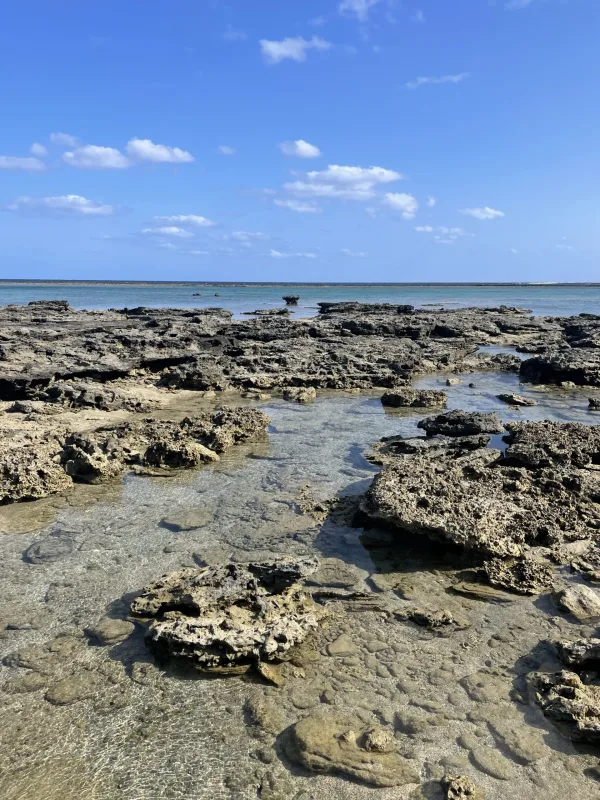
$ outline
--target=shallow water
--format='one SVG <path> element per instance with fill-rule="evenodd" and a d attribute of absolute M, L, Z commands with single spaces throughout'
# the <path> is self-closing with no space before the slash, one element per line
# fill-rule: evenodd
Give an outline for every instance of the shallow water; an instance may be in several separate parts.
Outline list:
<path fill-rule="evenodd" d="M 600 285 L 452 285 L 442 284 L 332 285 L 282 284 L 278 285 L 172 284 L 57 283 L 49 282 L 14 283 L 0 280 L 0 304 L 25 304 L 33 300 L 48 299 L 67 299 L 74 308 L 100 309 L 143 306 L 158 307 L 223 307 L 232 311 L 236 317 L 259 308 L 283 307 L 282 295 L 295 294 L 300 296 L 299 305 L 291 310 L 295 316 L 308 317 L 316 314 L 318 301 L 344 301 L 406 303 L 431 309 L 508 305 L 528 308 L 537 315 L 571 316 L 583 312 L 600 314 Z"/>
<path fill-rule="evenodd" d="M 493 605 L 448 594 L 447 589 L 460 566 L 447 563 L 433 547 L 415 548 L 383 533 L 323 523 L 299 512 L 296 503 L 301 486 L 310 484 L 318 498 L 363 492 L 377 470 L 364 458 L 371 444 L 387 434 L 417 434 L 418 413 L 384 410 L 376 397 L 323 395 L 313 406 L 302 407 L 278 401 L 261 405 L 272 421 L 267 440 L 228 453 L 218 465 L 167 480 L 127 477 L 118 496 L 88 507 L 58 509 L 56 520 L 39 532 L 0 536 L 0 597 L 4 618 L 14 622 L 0 639 L 1 657 L 64 633 L 74 635 L 72 652 L 48 669 L 36 691 L 16 693 L 10 687 L 29 672 L 19 667 L 3 667 L 0 796 L 9 800 L 74 800 L 84 795 L 99 800 L 208 800 L 230 798 L 263 798 L 408 798 L 415 787 L 375 790 L 332 776 L 312 776 L 288 763 L 275 736 L 310 710 L 330 704 L 368 721 L 401 724 L 410 732 L 397 734 L 402 751 L 421 770 L 424 784 L 439 776 L 441 759 L 449 759 L 486 789 L 488 800 L 563 800 L 567 797 L 591 797 L 599 785 L 583 773 L 596 763 L 591 756 L 579 753 L 526 704 L 508 703 L 508 693 L 531 666 L 525 660 L 537 648 L 543 655 L 535 664 L 552 657 L 540 640 L 572 634 L 575 629 L 542 599 L 514 598 L 506 605 Z M 106 613 L 123 617 L 132 594 L 164 572 L 194 565 L 198 560 L 247 559 L 308 552 L 343 561 L 365 592 L 376 588 L 369 577 L 397 586 L 417 604 L 448 608 L 469 618 L 472 627 L 441 638 L 409 624 L 387 620 L 378 612 L 340 607 L 305 650 L 305 663 L 283 688 L 266 687 L 252 677 L 208 679 L 159 668 L 145 651 L 141 627 L 128 641 L 113 647 L 90 647 L 80 632 Z M 599 418 L 587 411 L 587 391 L 544 391 L 519 385 L 517 375 L 465 375 L 462 384 L 447 388 L 450 408 L 497 410 L 504 419 L 571 419 L 593 424 Z M 527 734 L 539 736 L 542 755 L 527 767 L 506 757 L 506 779 L 493 778 L 469 759 L 456 738 L 466 735 L 495 748 L 486 720 L 510 711 Z M 95 686 L 91 697 L 63 707 L 43 699 L 48 687 L 72 673 Z M 497 670 L 499 687 L 492 702 L 474 702 L 457 682 L 481 669 Z M 24 549 L 48 536 L 72 542 L 72 549 L 53 563 L 29 564 L 22 559 Z M 210 511 L 213 520 L 201 529 L 173 534 L 160 521 L 197 508 Z M 325 647 L 342 632 L 347 632 L 358 647 L 355 658 L 327 657 Z M 522 410 L 509 408 L 494 396 L 511 390 L 536 398 L 540 405 Z M 263 708 L 264 725 L 248 724 L 247 701 Z M 444 375 L 419 381 L 421 387 L 444 386 Z M 414 797 L 438 797 L 433 786 Z"/>

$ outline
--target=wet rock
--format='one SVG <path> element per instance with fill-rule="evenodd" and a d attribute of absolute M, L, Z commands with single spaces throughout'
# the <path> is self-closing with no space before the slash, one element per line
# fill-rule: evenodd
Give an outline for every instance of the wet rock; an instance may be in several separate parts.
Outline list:
<path fill-rule="evenodd" d="M 389 407 L 416 407 L 423 408 L 445 406 L 447 399 L 446 393 L 442 391 L 430 390 L 417 390 L 409 388 L 402 388 L 387 392 L 382 395 L 381 400 L 382 405 Z"/>
<path fill-rule="evenodd" d="M 600 426 L 589 426 L 581 423 L 563 422 L 553 422 L 545 420 L 541 422 L 510 422 L 506 424 L 509 446 L 504 454 L 507 461 L 530 469 L 550 467 L 577 467 L 582 468 L 593 463 L 600 454 Z"/>
<path fill-rule="evenodd" d="M 490 703 L 494 704 L 504 700 L 508 700 L 510 689 L 510 682 L 506 679 L 492 673 L 483 671 L 479 671 L 466 676 L 459 682 L 468 695 L 470 699 L 478 703 Z"/>
<path fill-rule="evenodd" d="M 449 436 L 469 436 L 484 433 L 489 433 L 493 434 L 502 433 L 504 429 L 497 414 L 492 413 L 467 412 L 459 410 L 454 410 L 431 417 L 425 418 L 418 423 L 418 427 L 424 429 L 429 436 L 439 434 Z"/>
<path fill-rule="evenodd" d="M 509 405 L 516 406 L 525 406 L 525 407 L 537 405 L 537 401 L 522 396 L 517 394 L 500 394 L 496 396 L 501 400 Z"/>
<path fill-rule="evenodd" d="M 288 387 L 283 390 L 283 396 L 284 400 L 301 404 L 307 404 L 315 401 L 316 397 L 316 390 L 312 387 Z"/>
<path fill-rule="evenodd" d="M 460 378 L 455 377 L 451 377 L 451 378 L 446 379 L 446 386 L 451 386 L 458 385 L 462 382 Z"/>
<path fill-rule="evenodd" d="M 322 559 L 316 572 L 307 578 L 306 582 L 306 586 L 346 588 L 353 588 L 362 582 L 367 573 L 350 564 L 340 559 L 334 558 Z"/>
<path fill-rule="evenodd" d="M 565 670 L 557 673 L 536 675 L 532 683 L 536 700 L 546 717 L 564 731 L 575 741 L 582 741 L 596 744 L 600 743 L 600 685 L 585 685 L 577 673 Z"/>
<path fill-rule="evenodd" d="M 376 787 L 392 787 L 419 782 L 419 775 L 416 769 L 405 759 L 393 752 L 383 752 L 366 749 L 366 743 L 382 738 L 373 728 L 365 730 L 363 723 L 357 718 L 333 712 L 313 714 L 299 721 L 286 732 L 285 743 L 286 755 L 293 761 L 313 772 L 338 774 Z"/>
<path fill-rule="evenodd" d="M 3 686 L 3 691 L 10 694 L 23 694 L 37 691 L 47 686 L 48 681 L 47 677 L 37 672 L 30 672 L 24 676 L 7 682 Z"/>
<path fill-rule="evenodd" d="M 45 699 L 53 705 L 69 705 L 95 697 L 101 688 L 103 684 L 101 677 L 96 673 L 90 670 L 82 670 L 59 680 L 48 689 L 45 695 Z"/>
<path fill-rule="evenodd" d="M 258 661 L 256 665 L 256 669 L 259 675 L 268 683 L 277 687 L 281 687 L 285 685 L 286 679 L 280 668 L 263 661 Z"/>
<path fill-rule="evenodd" d="M 547 756 L 548 752 L 542 738 L 542 732 L 534 728 L 527 727 L 502 720 L 500 713 L 497 719 L 491 720 L 488 724 L 497 740 L 501 743 L 515 760 L 522 764 L 528 764 L 533 763 Z"/>
<path fill-rule="evenodd" d="M 295 306 L 297 305 L 300 298 L 300 296 L 296 295 L 286 295 L 282 297 L 282 298 L 288 306 Z"/>
<path fill-rule="evenodd" d="M 32 564 L 37 564 L 52 563 L 63 560 L 73 553 L 75 546 L 75 540 L 73 536 L 63 534 L 59 535 L 50 536 L 29 546 L 25 551 L 23 555 L 24 560 Z"/>
<path fill-rule="evenodd" d="M 491 584 L 523 595 L 534 595 L 542 593 L 552 584 L 553 572 L 549 565 L 530 558 L 523 557 L 521 558 L 496 558 L 484 562 L 483 567 L 487 577 Z"/>
<path fill-rule="evenodd" d="M 51 494 L 63 492 L 71 487 L 71 481 L 55 458 L 60 452 L 60 445 L 52 439 L 48 439 L 44 442 L 17 448 L 9 441 L 4 441 L 0 446 L 0 504 L 5 503 L 39 499 Z"/>
<path fill-rule="evenodd" d="M 472 779 L 467 776 L 461 775 L 447 775 L 442 779 L 441 784 L 444 794 L 444 800 L 485 800 L 485 796 L 483 792 L 475 783 Z"/>
<path fill-rule="evenodd" d="M 301 590 L 299 582 L 314 571 L 318 565 L 315 559 L 301 560 L 285 559 L 269 563 L 232 564 L 200 569 L 186 569 L 166 576 L 147 587 L 131 606 L 132 613 L 138 616 L 155 617 L 146 635 L 147 644 L 159 658 L 176 658 L 204 671 L 222 672 L 246 670 L 258 660 L 277 661 L 318 626 L 323 611 Z"/>
<path fill-rule="evenodd" d="M 164 517 L 161 521 L 161 526 L 175 532 L 189 531 L 204 527 L 213 521 L 213 514 L 202 508 L 197 509 L 190 509 L 181 515 L 169 517 Z"/>
<path fill-rule="evenodd" d="M 554 598 L 558 608 L 573 615 L 578 621 L 583 622 L 595 619 L 600 618 L 600 593 L 585 585 L 573 585 L 554 594 Z"/>
<path fill-rule="evenodd" d="M 596 397 L 592 397 L 588 399 L 588 406 L 589 410 L 593 411 L 597 411 L 600 410 L 600 398 Z"/>
<path fill-rule="evenodd" d="M 595 348 L 576 347 L 563 350 L 553 350 L 526 360 L 521 363 L 520 372 L 522 378 L 536 383 L 549 384 L 561 384 L 566 382 L 580 386 L 600 386 L 600 351 Z"/>
<path fill-rule="evenodd" d="M 85 630 L 86 635 L 95 642 L 103 646 L 112 646 L 121 642 L 128 638 L 135 629 L 135 625 L 131 622 L 127 620 L 106 617 L 101 619 L 94 625 Z"/>
<path fill-rule="evenodd" d="M 444 609 L 433 611 L 420 608 L 411 608 L 407 609 L 403 609 L 395 613 L 396 618 L 410 621 L 420 626 L 428 628 L 432 630 L 449 627 L 455 629 L 464 629 L 469 627 L 469 622 L 463 618 L 449 611 Z"/>
<path fill-rule="evenodd" d="M 118 389 L 100 383 L 79 381 L 73 382 L 57 381 L 35 393 L 35 398 L 41 400 L 68 408 L 95 408 L 106 411 L 124 410 L 141 413 L 147 412 L 152 408 L 149 403 L 126 394 Z"/>
<path fill-rule="evenodd" d="M 509 780 L 516 777 L 516 772 L 510 761 L 503 756 L 498 750 L 482 745 L 481 745 L 469 751 L 469 755 L 470 759 L 475 766 L 483 772 L 499 780 Z"/>
<path fill-rule="evenodd" d="M 342 634 L 327 646 L 327 654 L 334 657 L 339 657 L 352 656 L 359 652 L 359 648 L 347 634 Z"/>

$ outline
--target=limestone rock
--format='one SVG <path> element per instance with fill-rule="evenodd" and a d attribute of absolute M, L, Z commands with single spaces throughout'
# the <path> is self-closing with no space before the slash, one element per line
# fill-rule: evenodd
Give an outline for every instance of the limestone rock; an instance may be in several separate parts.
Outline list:
<path fill-rule="evenodd" d="M 299 582 L 318 567 L 316 560 L 307 558 L 303 560 L 283 559 L 277 562 L 221 565 L 199 569 L 190 568 L 165 576 L 147 588 L 133 601 L 131 609 L 134 615 L 155 618 L 146 635 L 147 645 L 161 658 L 175 658 L 190 664 L 202 671 L 243 671 L 259 660 L 280 661 L 290 649 L 304 640 L 309 633 L 317 628 L 322 611 L 301 589 Z"/>
<path fill-rule="evenodd" d="M 417 390 L 409 388 L 399 388 L 386 392 L 381 397 L 381 404 L 388 407 L 412 407 L 423 408 L 445 406 L 447 399 L 446 393 L 442 391 L 432 390 Z"/>
<path fill-rule="evenodd" d="M 312 772 L 338 774 L 376 787 L 391 787 L 420 782 L 419 774 L 410 762 L 393 752 L 384 752 L 366 749 L 366 744 L 382 737 L 373 729 L 366 730 L 359 719 L 333 712 L 313 714 L 299 721 L 287 731 L 285 746 L 288 757 Z"/>
<path fill-rule="evenodd" d="M 475 783 L 472 779 L 465 775 L 455 776 L 448 775 L 442 779 L 441 784 L 444 793 L 444 800 L 484 800 L 485 796 L 483 792 Z"/>
<path fill-rule="evenodd" d="M 165 517 L 161 520 L 161 526 L 175 532 L 189 531 L 204 527 L 213 521 L 213 514 L 202 508 L 197 509 L 189 509 L 181 515 Z"/>
<path fill-rule="evenodd" d="M 441 628 L 463 629 L 469 627 L 469 622 L 466 620 L 445 609 L 433 611 L 421 608 L 408 608 L 395 612 L 396 618 L 410 621 L 420 626 L 435 630 Z"/>
<path fill-rule="evenodd" d="M 307 386 L 309 387 L 288 387 L 283 390 L 283 398 L 290 402 L 295 402 L 301 404 L 307 404 L 315 401 L 316 397 L 316 391 L 314 387 Z"/>
<path fill-rule="evenodd" d="M 515 776 L 516 772 L 510 761 L 506 758 L 497 750 L 484 745 L 480 745 L 469 751 L 469 756 L 473 764 L 483 772 L 499 780 L 509 780 Z"/>
<path fill-rule="evenodd" d="M 484 433 L 501 434 L 504 429 L 497 414 L 492 413 L 467 412 L 460 410 L 454 410 L 431 417 L 425 418 L 418 423 L 418 427 L 424 429 L 429 436 L 439 434 L 450 436 L 467 436 Z"/>
<path fill-rule="evenodd" d="M 593 670 L 600 669 L 600 638 L 590 638 L 567 642 L 556 642 L 555 644 L 559 658 L 565 664 L 576 671 L 585 670 Z"/>
<path fill-rule="evenodd" d="M 501 400 L 509 405 L 516 406 L 526 407 L 533 406 L 537 405 L 537 401 L 522 396 L 517 394 L 500 394 L 496 396 Z"/>
<path fill-rule="evenodd" d="M 600 743 L 600 686 L 584 684 L 580 677 L 574 672 L 564 670 L 558 673 L 537 675 L 532 681 L 537 701 L 546 717 L 565 730 L 574 741 L 583 741 L 596 744 Z"/>
<path fill-rule="evenodd" d="M 342 634 L 327 646 L 327 652 L 329 656 L 340 657 L 351 656 L 355 654 L 359 651 L 359 648 L 347 634 Z"/>
<path fill-rule="evenodd" d="M 584 585 L 573 585 L 558 592 L 554 596 L 555 602 L 560 609 L 573 615 L 578 621 L 583 622 L 600 618 L 600 593 L 588 586 Z"/>
<path fill-rule="evenodd" d="M 94 625 L 86 629 L 85 632 L 89 638 L 103 646 L 112 646 L 119 643 L 129 637 L 136 627 L 131 621 L 108 617 L 104 617 Z"/>

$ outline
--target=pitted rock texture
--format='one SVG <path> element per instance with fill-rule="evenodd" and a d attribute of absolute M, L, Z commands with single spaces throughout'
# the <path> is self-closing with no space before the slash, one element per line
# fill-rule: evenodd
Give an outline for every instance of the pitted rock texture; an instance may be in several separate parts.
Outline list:
<path fill-rule="evenodd" d="M 429 436 L 437 435 L 454 436 L 471 436 L 479 434 L 495 434 L 502 433 L 504 429 L 497 414 L 492 413 L 467 412 L 460 410 L 454 410 L 434 416 L 425 418 L 418 423 L 418 427 L 424 429 Z"/>
<path fill-rule="evenodd" d="M 445 392 L 434 390 L 417 390 L 409 388 L 404 388 L 384 393 L 381 398 L 382 405 L 389 407 L 415 407 L 419 408 L 438 407 L 445 406 L 447 401 L 447 396 Z"/>
<path fill-rule="evenodd" d="M 146 635 L 147 644 L 160 659 L 176 659 L 203 671 L 228 674 L 243 672 L 259 661 L 279 661 L 318 626 L 323 610 L 302 590 L 300 582 L 317 569 L 318 561 L 308 558 L 303 560 L 283 559 L 273 563 L 230 564 L 199 569 L 187 569 L 167 575 L 144 589 L 132 603 L 131 610 L 133 615 L 154 618 Z"/>
<path fill-rule="evenodd" d="M 550 584 L 549 559 L 557 564 L 572 561 L 567 544 L 581 540 L 597 548 L 600 489 L 598 474 L 593 467 L 600 451 L 600 428 L 573 423 L 520 422 L 507 424 L 510 444 L 505 453 L 475 443 L 475 449 L 457 448 L 441 437 L 432 444 L 415 439 L 385 443 L 385 452 L 380 461 L 384 466 L 366 493 L 361 508 L 373 522 L 450 543 L 470 552 L 481 564 L 492 584 L 524 593 L 537 593 Z"/>
<path fill-rule="evenodd" d="M 533 682 L 536 700 L 546 717 L 563 729 L 575 741 L 583 741 L 600 745 L 600 685 L 586 685 L 576 672 L 564 670 L 557 673 L 537 675 Z"/>

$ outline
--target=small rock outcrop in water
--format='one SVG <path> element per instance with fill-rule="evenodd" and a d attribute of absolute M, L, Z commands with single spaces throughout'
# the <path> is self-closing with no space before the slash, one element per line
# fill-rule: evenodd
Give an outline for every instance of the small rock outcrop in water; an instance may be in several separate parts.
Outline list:
<path fill-rule="evenodd" d="M 593 467 L 600 457 L 600 428 L 576 423 L 532 422 L 506 423 L 508 446 L 504 454 L 487 446 L 487 437 L 479 435 L 455 440 L 439 436 L 432 439 L 407 439 L 383 443 L 380 460 L 384 468 L 375 478 L 362 503 L 362 510 L 373 522 L 450 543 L 470 552 L 480 564 L 494 585 L 528 594 L 540 592 L 551 580 L 551 563 L 568 563 L 573 560 L 567 545 L 578 540 L 581 553 L 588 545 L 593 550 L 597 535 L 598 482 Z M 483 424 L 483 430 L 493 425 Z M 442 429 L 449 430 L 445 421 Z"/>
<path fill-rule="evenodd" d="M 447 401 L 447 396 L 445 392 L 434 390 L 417 390 L 409 388 L 401 388 L 386 392 L 381 397 L 381 404 L 388 407 L 411 407 L 424 408 L 445 406 Z"/>
<path fill-rule="evenodd" d="M 536 700 L 546 717 L 563 729 L 575 741 L 582 741 L 596 744 L 600 744 L 600 686 L 597 677 L 600 666 L 600 639 L 586 639 L 573 642 L 557 643 L 556 647 L 559 659 L 570 668 L 556 673 L 538 674 L 533 677 L 532 684 Z"/>
<path fill-rule="evenodd" d="M 264 432 L 268 424 L 268 416 L 255 409 L 223 409 L 187 418 L 179 422 L 148 419 L 104 427 L 91 432 L 67 434 L 63 439 L 50 435 L 15 450 L 7 440 L 0 448 L 0 503 L 36 499 L 64 491 L 72 486 L 72 482 L 99 483 L 119 476 L 133 466 L 175 468 L 187 468 L 218 459 L 220 454 L 235 444 L 246 441 Z"/>
<path fill-rule="evenodd" d="M 312 387 L 289 387 L 283 390 L 283 398 L 290 402 L 295 402 L 301 404 L 307 404 L 315 401 L 316 397 L 316 390 Z"/>
<path fill-rule="evenodd" d="M 284 300 L 287 305 L 291 306 L 295 306 L 297 305 L 300 298 L 300 296 L 296 295 L 286 295 L 281 298 Z"/>
<path fill-rule="evenodd" d="M 419 774 L 412 763 L 395 753 L 395 741 L 390 731 L 382 728 L 367 728 L 358 718 L 334 712 L 313 714 L 301 720 L 285 733 L 285 747 L 288 758 L 313 772 L 339 774 L 376 787 L 391 787 L 420 782 Z"/>
<path fill-rule="evenodd" d="M 517 394 L 500 394 L 496 396 L 501 400 L 509 405 L 516 406 L 534 406 L 538 404 L 535 400 L 527 398 Z"/>
<path fill-rule="evenodd" d="M 460 410 L 454 410 L 431 417 L 425 418 L 418 423 L 418 427 L 424 429 L 429 436 L 440 434 L 447 436 L 469 436 L 484 433 L 496 434 L 502 433 L 504 429 L 497 414 L 490 413 L 467 412 Z"/>
<path fill-rule="evenodd" d="M 316 629 L 323 611 L 301 588 L 300 582 L 318 568 L 317 559 L 307 558 L 298 560 L 286 559 L 271 563 L 230 564 L 199 569 L 188 568 L 165 576 L 144 589 L 132 603 L 131 612 L 137 616 L 154 618 L 146 635 L 147 644 L 160 659 L 174 658 L 203 671 L 225 674 L 238 674 L 246 671 L 259 661 L 281 661 L 291 648 L 303 641 L 310 632 Z"/>

